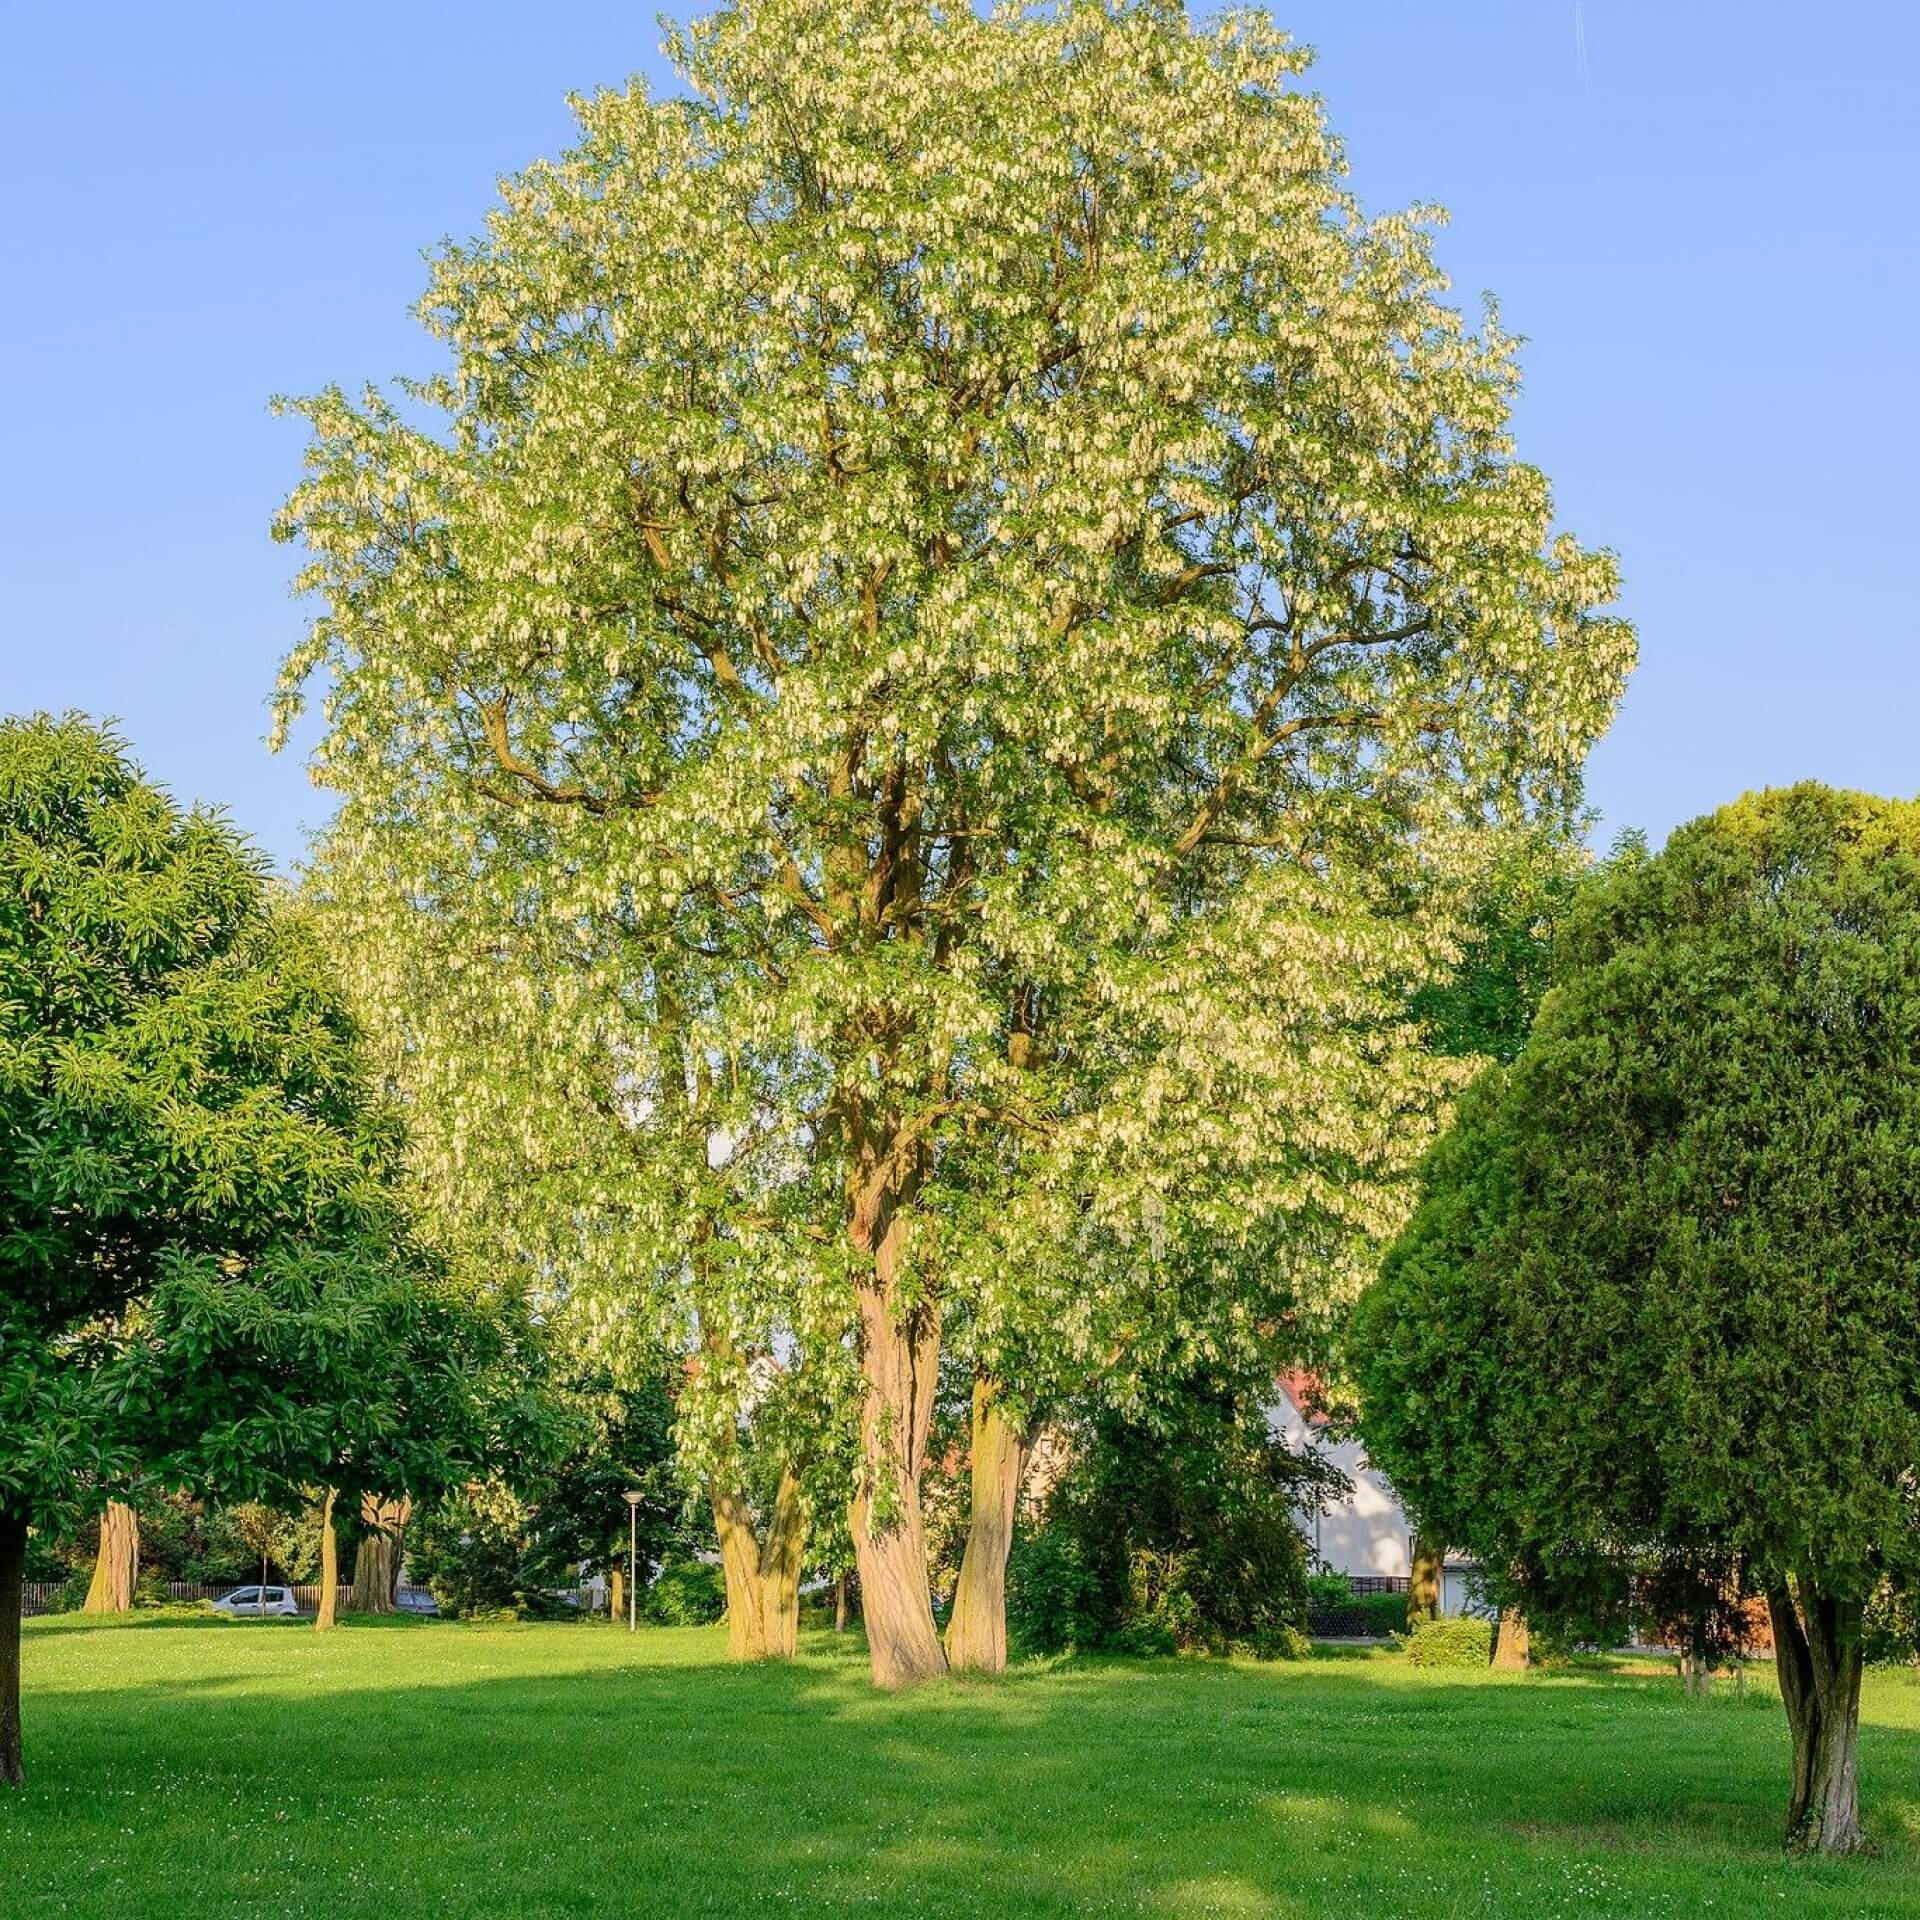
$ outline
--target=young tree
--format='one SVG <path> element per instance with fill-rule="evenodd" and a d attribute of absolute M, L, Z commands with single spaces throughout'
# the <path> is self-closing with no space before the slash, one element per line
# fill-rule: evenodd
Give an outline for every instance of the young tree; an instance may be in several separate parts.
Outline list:
<path fill-rule="evenodd" d="M 1766 1594 L 1794 1754 L 1787 1834 L 1793 1847 L 1839 1853 L 1862 1845 L 1855 1776 L 1862 1609 L 1881 1578 L 1909 1586 L 1920 1573 L 1920 1300 L 1912 1281 L 1920 1246 L 1912 1174 L 1920 1141 L 1920 806 L 1807 786 L 1752 796 L 1677 832 L 1659 858 L 1622 860 L 1582 893 L 1558 935 L 1554 986 L 1518 1062 L 1488 1075 L 1431 1161 L 1420 1209 L 1361 1308 L 1355 1335 L 1369 1446 L 1425 1526 L 1511 1571 L 1538 1611 L 1585 1615 L 1638 1569 L 1692 1568 L 1691 1582 L 1723 1588 L 1734 1572 Z"/>
<path fill-rule="evenodd" d="M 21 1778 L 18 1696 L 19 1579 L 28 1524 L 72 1527 L 102 1494 L 127 1488 L 143 1467 L 164 1487 L 176 1457 L 203 1448 L 211 1422 L 242 1429 L 247 1448 L 271 1441 L 231 1396 L 230 1354 L 195 1315 L 194 1301 L 245 1289 L 258 1268 L 331 1245 L 374 1260 L 393 1239 L 393 1201 L 382 1182 L 395 1131 L 365 1092 L 356 1038 L 309 930 L 271 904 L 258 857 L 216 816 L 182 812 L 130 764 L 117 740 L 80 719 L 0 719 L 0 1781 Z M 167 1371 L 177 1390 L 153 1391 L 155 1369 Z"/>
<path fill-rule="evenodd" d="M 312 399 L 309 472 L 281 520 L 325 609 L 283 676 L 287 709 L 315 673 L 332 678 L 318 773 L 344 792 L 331 884 L 371 954 L 361 988 L 423 1087 L 424 1171 L 464 1191 L 493 1123 L 586 1201 L 534 1227 L 683 1227 L 674 1258 L 625 1263 L 608 1295 L 663 1287 L 684 1311 L 692 1274 L 724 1339 L 780 1285 L 779 1319 L 820 1352 L 853 1330 L 863 1387 L 852 1526 L 875 1679 L 891 1686 L 939 1671 L 918 1495 L 943 1331 L 953 1307 L 1020 1291 L 1001 1259 L 1066 1238 L 1130 1274 L 1151 1232 L 1241 1221 L 1306 1290 L 1360 1274 L 1452 1078 L 1403 1021 L 1406 994 L 1442 961 L 1491 819 L 1559 806 L 1631 663 L 1608 560 L 1555 533 L 1545 480 L 1511 455 L 1512 342 L 1448 308 L 1419 220 L 1360 213 L 1295 46 L 1256 15 L 1201 30 L 1164 2 L 1027 12 L 742 0 L 673 42 L 686 97 L 604 92 L 580 103 L 580 146 L 512 181 L 483 241 L 441 253 L 423 310 L 454 367 L 410 394 L 444 431 L 378 397 Z M 965 1143 L 1034 1142 L 1004 1188 L 956 1186 Z M 501 1010 L 474 1020 L 409 1012 L 437 953 L 447 994 Z M 952 1240 L 1016 1184 L 1022 1233 Z M 667 1126 L 718 1090 L 732 1125 Z M 756 1173 L 708 1179 L 722 1134 Z M 664 1076 L 649 1065 L 676 1024 L 688 1046 Z M 481 1049 L 516 1024 L 504 1064 Z"/>

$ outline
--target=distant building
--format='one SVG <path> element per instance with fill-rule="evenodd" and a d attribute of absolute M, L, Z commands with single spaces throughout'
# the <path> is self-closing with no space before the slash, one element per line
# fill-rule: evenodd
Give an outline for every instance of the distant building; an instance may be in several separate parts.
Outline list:
<path fill-rule="evenodd" d="M 1297 1455 L 1313 1454 L 1336 1467 L 1351 1482 L 1351 1495 L 1320 1512 L 1298 1515 L 1315 1569 L 1346 1574 L 1360 1591 L 1371 1585 L 1404 1589 L 1410 1576 L 1413 1544 L 1412 1526 L 1389 1481 L 1370 1465 L 1360 1441 L 1332 1439 L 1309 1373 L 1295 1371 L 1280 1376 L 1268 1415 L 1270 1429 Z M 1446 1562 L 1441 1605 L 1443 1614 L 1482 1611 L 1472 1562 L 1450 1553 Z"/>

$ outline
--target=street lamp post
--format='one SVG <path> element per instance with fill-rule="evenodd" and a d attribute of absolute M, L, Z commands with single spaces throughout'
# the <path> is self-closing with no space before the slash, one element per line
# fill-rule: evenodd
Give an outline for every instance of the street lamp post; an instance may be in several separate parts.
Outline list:
<path fill-rule="evenodd" d="M 637 1631 L 637 1509 L 643 1497 L 640 1491 L 627 1491 L 624 1497 L 629 1508 L 630 1526 L 630 1541 L 628 1585 L 629 1632 Z"/>

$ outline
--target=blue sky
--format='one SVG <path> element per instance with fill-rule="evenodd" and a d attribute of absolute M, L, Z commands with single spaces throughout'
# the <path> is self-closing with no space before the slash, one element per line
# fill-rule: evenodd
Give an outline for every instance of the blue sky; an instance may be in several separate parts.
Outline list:
<path fill-rule="evenodd" d="M 1495 290 L 1509 325 L 1529 337 L 1521 448 L 1552 475 L 1566 524 L 1621 553 L 1643 664 L 1589 780 L 1605 826 L 1665 830 L 1749 787 L 1810 776 L 1908 796 L 1919 790 L 1920 600 L 1902 584 L 1920 522 L 1920 255 L 1912 231 L 1920 169 L 1920 8 L 1861 0 L 1819 10 L 1749 0 L 1297 0 L 1276 15 L 1322 54 L 1318 79 L 1369 205 L 1439 200 L 1454 214 L 1439 250 L 1465 300 Z M 267 417 L 267 396 L 424 369 L 429 349 L 410 316 L 427 245 L 478 226 L 497 175 L 566 143 L 565 92 L 661 69 L 651 12 L 588 0 L 549 10 L 470 0 L 299 8 L 7 0 L 0 7 L 0 164 L 13 188 L 4 222 L 5 459 L 0 459 L 0 710 L 77 707 L 118 717 L 146 765 L 187 798 L 218 801 L 285 866 L 325 812 L 296 755 L 266 755 L 264 704 L 277 660 L 302 625 L 267 521 L 298 470 L 299 427 Z"/>

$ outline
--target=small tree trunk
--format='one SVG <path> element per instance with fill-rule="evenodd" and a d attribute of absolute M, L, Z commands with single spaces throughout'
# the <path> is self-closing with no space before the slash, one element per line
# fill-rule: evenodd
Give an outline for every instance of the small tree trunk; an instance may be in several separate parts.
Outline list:
<path fill-rule="evenodd" d="M 321 1531 L 320 1591 L 315 1621 L 315 1631 L 324 1631 L 332 1628 L 336 1621 L 338 1571 L 337 1542 L 333 1518 L 337 1489 L 329 1486 L 324 1495 Z"/>
<path fill-rule="evenodd" d="M 610 1619 L 624 1624 L 626 1616 L 625 1575 L 623 1568 L 616 1566 L 611 1570 L 608 1586 Z"/>
<path fill-rule="evenodd" d="M 25 1513 L 0 1510 L 0 1786 L 19 1786 L 24 1782 L 20 1704 L 21 1621 L 28 1522 Z"/>
<path fill-rule="evenodd" d="M 132 1609 L 138 1575 L 139 1541 L 138 1519 L 135 1510 L 122 1502 L 110 1501 L 101 1517 L 95 1565 L 82 1611 L 90 1613 L 124 1613 Z"/>
<path fill-rule="evenodd" d="M 843 1570 L 836 1575 L 834 1583 L 834 1613 L 833 1632 L 845 1633 L 848 1622 L 847 1573 Z"/>
<path fill-rule="evenodd" d="M 1416 1536 L 1410 1568 L 1407 1616 L 1409 1629 L 1439 1616 L 1444 1568 L 1444 1547 L 1421 1536 Z"/>
<path fill-rule="evenodd" d="M 1492 1661 L 1492 1669 L 1504 1671 L 1526 1671 L 1530 1666 L 1530 1630 L 1524 1612 L 1517 1606 L 1510 1605 L 1503 1608 L 1500 1615 L 1495 1652 Z"/>
<path fill-rule="evenodd" d="M 1786 1838 L 1789 1849 L 1796 1852 L 1838 1854 L 1856 1852 L 1867 1845 L 1858 1810 L 1857 1751 L 1859 1699 L 1863 1665 L 1861 1644 L 1862 1602 L 1828 1599 L 1802 1581 L 1797 1597 L 1785 1587 L 1769 1590 L 1767 1600 L 1774 1633 L 1776 1664 L 1792 1741 L 1793 1769 Z"/>
<path fill-rule="evenodd" d="M 971 1518 L 945 1641 L 947 1661 L 955 1671 L 1003 1672 L 1007 1662 L 1006 1575 L 1020 1492 L 1031 1453 L 1031 1432 L 1016 1430 L 1001 1412 L 995 1384 L 983 1376 L 975 1379 L 972 1400 L 970 1477 Z"/>

